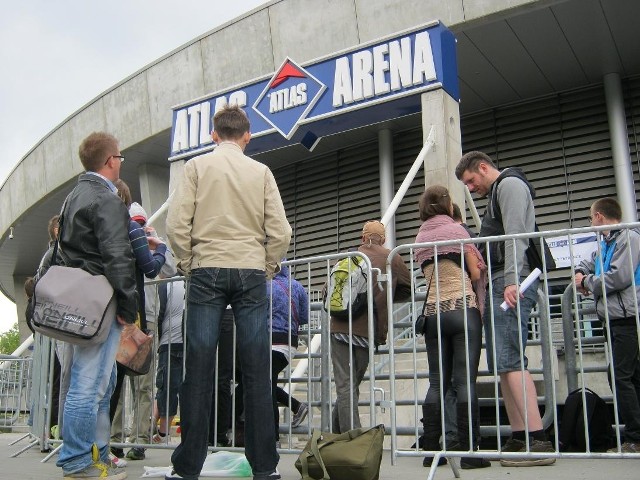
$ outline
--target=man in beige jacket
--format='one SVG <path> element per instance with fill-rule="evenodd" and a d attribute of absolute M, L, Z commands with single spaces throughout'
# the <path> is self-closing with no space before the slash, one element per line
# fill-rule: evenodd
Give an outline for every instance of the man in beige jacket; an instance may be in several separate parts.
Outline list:
<path fill-rule="evenodd" d="M 237 343 L 244 387 L 246 456 L 252 468 L 255 480 L 281 478 L 276 468 L 279 459 L 275 443 L 270 380 L 270 352 L 266 280 L 280 270 L 280 261 L 286 254 L 291 236 L 291 230 L 274 177 L 268 167 L 244 155 L 243 151 L 250 140 L 249 121 L 244 111 L 235 106 L 224 108 L 215 114 L 213 138 L 217 145 L 213 152 L 194 158 L 186 163 L 183 177 L 170 204 L 167 220 L 167 234 L 178 262 L 178 268 L 188 277 L 186 328 L 186 371 L 180 394 L 181 410 L 181 442 L 172 455 L 173 471 L 166 479 L 198 479 L 207 453 L 208 431 L 216 353 L 222 316 L 228 304 L 232 306 L 236 324 Z"/>

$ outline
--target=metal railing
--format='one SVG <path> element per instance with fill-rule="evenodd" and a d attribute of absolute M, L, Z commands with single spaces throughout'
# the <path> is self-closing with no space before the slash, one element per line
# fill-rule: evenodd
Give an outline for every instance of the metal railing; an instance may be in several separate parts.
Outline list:
<path fill-rule="evenodd" d="M 411 300 L 389 309 L 389 328 L 388 345 L 376 349 L 371 341 L 368 351 L 369 368 L 361 383 L 361 397 L 359 402 L 363 424 L 385 423 L 390 438 L 393 462 L 399 456 L 452 455 L 451 450 L 423 451 L 408 446 L 418 440 L 422 433 L 419 414 L 429 378 L 426 368 L 426 351 L 422 337 L 412 329 L 415 318 L 425 296 L 423 279 L 420 273 L 414 277 Z M 530 318 L 534 326 L 528 333 L 529 352 L 540 352 L 533 355 L 530 371 L 541 390 L 536 399 L 544 408 L 543 427 L 552 431 L 552 444 L 558 445 L 559 414 L 558 407 L 564 400 L 557 392 L 588 385 L 585 379 L 587 374 L 616 376 L 607 361 L 591 364 L 585 359 L 604 352 L 606 360 L 610 357 L 609 342 L 596 330 L 585 329 L 591 306 L 569 286 L 562 296 L 562 330 L 557 330 L 550 314 L 548 290 L 549 276 L 544 268 L 537 308 Z M 303 425 L 291 427 L 291 408 L 282 408 L 280 433 L 286 435 L 283 451 L 299 451 L 313 427 L 328 431 L 332 428 L 331 415 L 335 394 L 330 343 L 331 325 L 320 297 L 316 296 L 309 304 L 309 314 L 315 319 L 299 332 L 305 349 L 296 353 L 293 361 L 284 371 L 280 381 L 285 390 L 309 404 L 310 412 Z M 61 443 L 50 435 L 51 368 L 52 350 L 48 339 L 39 336 L 36 340 L 31 377 L 33 381 L 32 430 L 43 450 Z M 480 431 L 482 437 L 496 437 L 497 447 L 465 452 L 464 456 L 479 456 L 495 459 L 510 459 L 517 455 L 502 451 L 501 436 L 510 433 L 500 392 L 500 376 L 482 366 L 479 370 L 479 382 L 482 392 L 479 399 L 483 420 Z M 328 281 L 331 266 L 341 258 L 362 255 L 356 252 L 290 260 L 284 264 L 296 268 L 296 277 L 308 291 L 314 290 L 319 277 Z M 517 239 L 538 236 L 572 235 L 593 229 L 574 229 L 532 234 L 399 246 L 391 252 L 411 255 L 410 267 L 419 272 L 413 260 L 414 249 L 430 245 L 436 247 L 456 243 L 487 244 L 494 241 L 513 242 L 515 249 Z M 521 452 L 516 456 L 534 459 L 554 457 L 619 458 L 627 454 L 594 452 L 578 453 L 561 452 L 556 446 L 554 452 L 544 453 Z M 123 410 L 123 431 L 134 437 L 140 432 L 139 419 L 147 413 L 137 411 L 135 419 L 132 406 L 137 400 L 128 397 Z M 378 287 L 371 282 L 372 266 L 365 256 L 368 280 L 368 319 L 374 318 L 371 292 Z M 113 445 L 125 448 L 137 446 L 145 448 L 175 448 L 175 443 L 158 444 L 124 441 Z M 240 449 L 235 443 L 236 410 L 232 411 L 231 446 L 216 448 Z M 622 441 L 623 427 L 617 414 L 614 422 L 618 443 Z M 393 283 L 392 273 L 389 269 L 378 279 L 388 286 Z M 568 379 L 559 376 L 558 361 L 564 361 Z M 616 395 L 609 396 L 601 389 L 601 396 L 617 405 Z M 558 358 L 554 348 L 559 342 L 565 345 Z M 237 384 L 240 374 L 234 370 L 232 384 Z M 373 338 L 373 323 L 369 320 L 369 338 Z M 349 400 L 353 403 L 357 397 L 352 389 Z M 157 366 L 154 362 L 154 369 L 149 375 L 155 379 Z M 150 401 L 156 397 L 156 389 L 153 385 Z M 393 302 L 389 288 L 387 302 Z M 490 286 L 488 301 L 493 303 Z M 49 372 L 42 376 L 36 372 Z M 600 350 L 593 350 L 594 343 Z"/>

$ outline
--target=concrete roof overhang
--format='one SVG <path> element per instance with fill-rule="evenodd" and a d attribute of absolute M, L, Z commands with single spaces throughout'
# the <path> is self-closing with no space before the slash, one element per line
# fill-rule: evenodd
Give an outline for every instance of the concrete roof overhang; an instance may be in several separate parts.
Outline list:
<path fill-rule="evenodd" d="M 474 8 L 461 0 L 454 2 L 431 2 L 412 11 L 399 11 L 381 23 L 380 9 L 391 11 L 400 0 L 381 0 L 371 7 L 373 20 L 367 23 L 364 14 L 359 11 L 355 25 L 359 41 L 363 42 L 439 18 L 452 29 L 458 40 L 457 46 L 462 115 L 602 83 L 604 75 L 616 72 L 623 78 L 640 74 L 640 43 L 637 38 L 636 23 L 640 15 L 640 3 L 636 0 L 523 0 L 484 2 Z M 115 108 L 126 109 L 127 95 L 117 93 L 140 80 L 141 73 L 162 68 L 165 63 L 191 51 L 197 44 L 203 50 L 210 36 L 232 34 L 236 27 L 259 29 L 266 20 L 271 37 L 271 68 L 258 73 L 262 75 L 271 73 L 279 62 L 276 50 L 284 44 L 296 45 L 318 32 L 303 30 L 291 33 L 300 37 L 286 41 L 277 36 L 278 14 L 289 15 L 284 7 L 288 0 L 274 0 L 171 53 L 115 86 L 66 120 L 37 145 L 14 170 L 0 190 L 0 290 L 11 299 L 15 296 L 13 275 L 32 275 L 47 243 L 46 225 L 49 218 L 56 213 L 79 172 L 79 163 L 73 154 L 79 141 L 61 150 L 46 145 L 47 140 L 70 128 L 74 140 L 82 139 L 79 131 L 74 139 L 74 120 L 88 116 L 99 100 L 104 104 L 100 109 Z M 142 165 L 150 164 L 166 168 L 170 142 L 170 125 L 153 125 L 153 119 L 149 126 L 130 135 L 118 134 L 119 125 L 97 124 L 120 137 L 127 160 L 123 165 L 122 177 L 131 187 L 134 198 L 139 198 L 138 171 Z M 302 160 L 338 149 L 342 146 L 375 139 L 381 127 L 401 130 L 419 125 L 420 120 L 415 115 L 323 138 L 312 154 L 299 145 L 257 155 L 258 159 L 273 167 Z M 33 171 L 51 155 L 70 155 L 74 161 L 63 168 L 58 180 L 47 185 L 46 195 L 30 199 L 28 191 L 32 177 L 43 173 Z M 345 0 L 344 5 L 363 9 L 366 2 Z M 152 107 L 168 109 L 165 101 L 158 97 Z M 322 53 L 328 53 L 357 44 L 343 39 L 345 45 Z M 173 104 L 187 101 L 200 95 L 173 99 Z M 10 226 L 14 226 L 14 240 L 8 239 Z M 36 160 L 27 166 L 27 158 L 40 155 Z M 260 76 L 254 75 L 242 78 L 233 84 Z M 154 101 L 153 95 L 149 94 L 147 109 Z M 151 84 L 153 76 L 147 74 L 146 81 Z M 303 62 L 316 56 L 296 59 Z M 215 90 L 231 86 L 220 84 Z"/>

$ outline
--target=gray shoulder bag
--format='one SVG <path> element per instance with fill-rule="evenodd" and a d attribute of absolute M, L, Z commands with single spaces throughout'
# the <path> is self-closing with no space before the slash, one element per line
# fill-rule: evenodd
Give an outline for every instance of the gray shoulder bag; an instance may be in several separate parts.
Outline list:
<path fill-rule="evenodd" d="M 103 343 L 106 339 L 116 316 L 116 300 L 112 286 L 104 275 L 93 275 L 82 269 L 56 265 L 59 241 L 63 234 L 65 209 L 67 201 L 65 199 L 59 221 L 59 234 L 54 246 L 51 266 L 38 280 L 34 288 L 33 303 L 33 329 L 44 335 L 73 344 L 85 346 Z"/>

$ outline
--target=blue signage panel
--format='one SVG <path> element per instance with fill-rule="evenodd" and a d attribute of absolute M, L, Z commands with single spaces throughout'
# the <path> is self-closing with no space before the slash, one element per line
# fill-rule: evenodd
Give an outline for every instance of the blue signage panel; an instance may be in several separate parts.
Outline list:
<path fill-rule="evenodd" d="M 193 156 L 213 149 L 211 135 L 213 114 L 227 104 L 237 104 L 245 109 L 251 123 L 252 141 L 247 148 L 247 154 L 253 154 L 375 123 L 421 111 L 419 93 L 442 87 L 452 98 L 459 100 L 455 44 L 455 39 L 452 33 L 440 23 L 434 23 L 414 30 L 338 53 L 303 66 L 288 57 L 272 76 L 220 92 L 175 108 L 173 114 L 170 161 Z"/>

